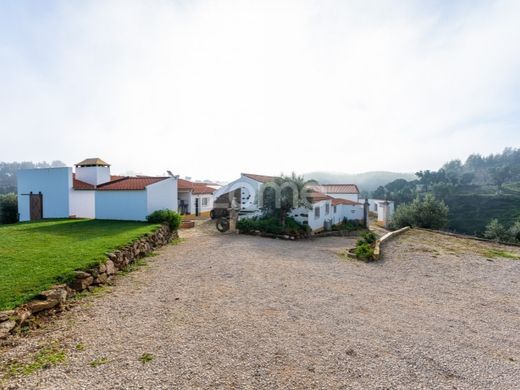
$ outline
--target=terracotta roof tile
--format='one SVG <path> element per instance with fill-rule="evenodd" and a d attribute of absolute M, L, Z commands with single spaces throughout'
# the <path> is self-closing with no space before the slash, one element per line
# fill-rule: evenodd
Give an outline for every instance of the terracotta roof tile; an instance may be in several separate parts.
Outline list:
<path fill-rule="evenodd" d="M 193 183 L 193 194 L 213 194 L 216 190 L 213 188 L 209 187 L 204 183 Z"/>
<path fill-rule="evenodd" d="M 88 158 L 74 165 L 79 166 L 110 166 L 110 165 L 99 158 Z"/>
<path fill-rule="evenodd" d="M 145 190 L 146 187 L 150 185 L 171 178 L 169 177 L 149 177 L 141 176 L 139 177 L 125 177 L 108 182 L 97 186 L 96 190 Z"/>
<path fill-rule="evenodd" d="M 188 180 L 178 178 L 178 190 L 186 191 L 190 191 L 194 194 L 211 194 L 215 192 L 216 191 L 215 189 L 210 187 L 205 183 L 196 182 L 192 182 Z"/>
<path fill-rule="evenodd" d="M 78 180 L 75 178 L 75 174 L 73 174 L 73 189 L 78 190 L 94 190 L 95 188 L 95 186 L 89 183 L 87 183 L 83 181 Z"/>
<path fill-rule="evenodd" d="M 194 183 L 190 181 L 183 179 L 178 178 L 178 190 L 184 190 L 186 191 L 193 190 L 194 187 Z"/>
<path fill-rule="evenodd" d="M 339 205 L 361 205 L 361 203 L 355 202 L 350 200 L 334 198 L 332 201 L 332 205 L 334 206 Z"/>
<path fill-rule="evenodd" d="M 330 196 L 320 192 L 311 190 L 307 194 L 307 200 L 311 203 L 315 203 L 326 200 L 330 200 L 334 199 Z"/>
<path fill-rule="evenodd" d="M 356 184 L 323 184 L 321 185 L 312 186 L 312 188 L 316 190 L 324 193 L 335 194 L 359 194 L 359 190 Z"/>
<path fill-rule="evenodd" d="M 272 181 L 277 178 L 275 176 L 259 175 L 253 174 L 243 173 L 240 175 L 245 176 L 254 180 L 262 183 L 266 183 Z"/>

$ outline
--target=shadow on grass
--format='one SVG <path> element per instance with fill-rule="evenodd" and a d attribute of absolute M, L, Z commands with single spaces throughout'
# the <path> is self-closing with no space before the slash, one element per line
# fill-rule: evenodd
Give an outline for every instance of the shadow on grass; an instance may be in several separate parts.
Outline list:
<path fill-rule="evenodd" d="M 93 238 L 97 238 L 101 236 L 109 236 L 121 232 L 121 228 L 133 228 L 150 225 L 148 223 L 137 221 L 99 220 L 86 219 L 44 219 L 44 220 L 32 222 L 24 224 L 31 232 L 55 236 L 65 236 L 79 241 L 88 240 Z M 49 224 L 50 221 L 54 223 Z"/>

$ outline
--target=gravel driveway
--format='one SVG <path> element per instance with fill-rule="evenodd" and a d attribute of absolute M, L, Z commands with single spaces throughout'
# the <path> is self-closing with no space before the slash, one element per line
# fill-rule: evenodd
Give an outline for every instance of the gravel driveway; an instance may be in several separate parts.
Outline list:
<path fill-rule="evenodd" d="M 353 242 L 345 238 L 323 238 L 310 241 L 291 242 L 256 237 L 216 234 L 206 226 L 182 232 L 184 242 L 160 250 L 158 256 L 149 259 L 149 265 L 118 279 L 116 285 L 103 294 L 88 299 L 2 353 L 0 361 L 30 359 L 39 346 L 56 344 L 66 352 L 66 362 L 27 376 L 12 377 L 1 384 L 7 388 L 72 389 L 273 388 L 416 388 L 519 389 L 520 382 L 520 261 L 496 257 L 490 260 L 486 244 L 417 231 L 409 232 L 387 245 L 383 261 L 367 264 L 343 258 L 337 254 Z M 151 354 L 149 363 L 138 359 L 145 353 Z"/>

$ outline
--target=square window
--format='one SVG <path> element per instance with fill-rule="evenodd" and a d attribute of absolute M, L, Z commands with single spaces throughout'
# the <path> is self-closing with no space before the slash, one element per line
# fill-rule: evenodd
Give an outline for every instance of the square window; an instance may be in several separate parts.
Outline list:
<path fill-rule="evenodd" d="M 207 207 L 208 205 L 208 199 L 209 198 L 205 197 L 201 199 L 201 204 L 203 207 Z"/>

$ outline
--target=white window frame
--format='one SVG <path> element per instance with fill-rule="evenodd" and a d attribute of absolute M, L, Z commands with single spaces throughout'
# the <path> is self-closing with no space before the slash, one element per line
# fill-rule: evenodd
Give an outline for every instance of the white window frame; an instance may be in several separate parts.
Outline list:
<path fill-rule="evenodd" d="M 320 217 L 321 209 L 320 211 L 320 206 L 316 206 L 314 209 L 314 215 L 315 219 L 319 219 Z"/>
<path fill-rule="evenodd" d="M 209 198 L 207 197 L 202 197 L 201 200 L 201 206 L 204 207 L 208 207 L 209 203 Z"/>

